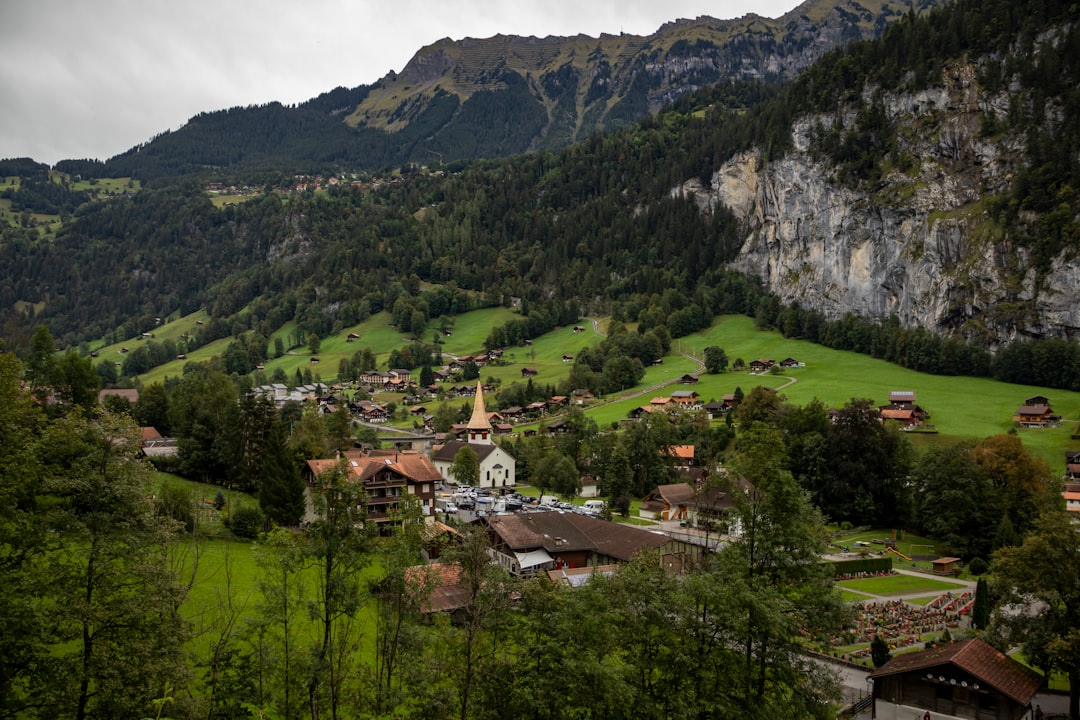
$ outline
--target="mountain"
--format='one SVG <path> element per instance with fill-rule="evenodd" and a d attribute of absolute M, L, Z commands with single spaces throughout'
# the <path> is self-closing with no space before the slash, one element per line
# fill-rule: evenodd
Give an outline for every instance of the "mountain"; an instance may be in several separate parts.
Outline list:
<path fill-rule="evenodd" d="M 501 157 L 523 152 L 564 147 L 597 132 L 629 126 L 686 94 L 725 80 L 790 80 L 828 50 L 855 40 L 875 37 L 910 8 L 922 11 L 937 4 L 937 0 L 918 0 L 913 4 L 887 0 L 809 0 L 777 20 L 751 14 L 731 21 L 704 17 L 667 23 L 650 36 L 616 35 L 535 38 L 500 35 L 485 39 L 442 40 L 420 50 L 400 73 L 391 72 L 372 86 L 338 88 L 293 108 L 278 103 L 199 114 L 177 131 L 167 132 L 106 162 L 102 175 L 146 179 L 211 170 L 272 167 L 316 171 L 332 168 L 369 169 L 405 164 Z"/>
<path fill-rule="evenodd" d="M 122 341 L 174 311 L 206 308 L 216 338 L 255 329 L 266 336 L 290 320 L 298 333 L 324 336 L 386 309 L 404 329 L 453 312 L 455 292 L 467 291 L 473 302 L 521 307 L 522 321 L 491 341 L 517 340 L 578 308 L 679 337 L 704 327 L 717 312 L 745 312 L 787 334 L 937 372 L 986 374 L 990 349 L 1026 345 L 1015 340 L 1057 341 L 1054 352 L 1013 366 L 1067 375 L 1033 385 L 1080 387 L 1070 359 L 1077 322 L 1080 160 L 1080 20 L 1077 6 L 1053 0 L 961 0 L 922 16 L 909 12 L 880 38 L 831 51 L 786 85 L 732 81 L 687 94 L 634 126 L 591 136 L 567 148 L 349 182 L 312 192 L 285 175 L 280 185 L 268 183 L 239 205 L 213 206 L 205 182 L 162 183 L 79 208 L 52 238 L 14 227 L 0 234 L 0 302 L 12 327 L 44 321 L 64 344 L 108 334 Z M 319 111 L 352 101 L 345 94 Z"/>

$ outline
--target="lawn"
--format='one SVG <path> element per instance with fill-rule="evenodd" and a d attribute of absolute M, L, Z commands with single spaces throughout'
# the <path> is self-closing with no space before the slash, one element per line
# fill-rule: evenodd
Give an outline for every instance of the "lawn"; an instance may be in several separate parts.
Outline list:
<path fill-rule="evenodd" d="M 747 363 L 758 357 L 778 360 L 791 356 L 806 364 L 778 375 L 753 376 L 745 372 L 701 376 L 701 382 L 693 388 L 705 399 L 717 399 L 739 387 L 746 393 L 758 384 L 776 388 L 786 382 L 780 391 L 791 402 L 803 405 L 816 398 L 829 407 L 839 407 L 853 398 L 868 398 L 878 405 L 886 403 L 890 390 L 915 390 L 918 404 L 929 412 L 940 436 L 909 435 L 917 449 L 967 438 L 982 438 L 1010 431 L 1014 412 L 1028 396 L 1047 395 L 1055 412 L 1065 418 L 1060 428 L 1016 430 L 1030 452 L 1047 460 L 1056 475 L 1064 472 L 1064 450 L 1080 449 L 1080 442 L 1069 438 L 1080 417 L 1080 393 L 1004 383 L 984 378 L 950 377 L 919 373 L 859 354 L 834 350 L 804 341 L 784 338 L 780 333 L 757 331 L 751 318 L 733 315 L 720 318 L 708 330 L 675 341 L 675 347 L 702 358 L 705 346 L 716 345 L 724 349 L 730 359 L 743 358 Z"/>
<path fill-rule="evenodd" d="M 838 582 L 837 586 L 842 589 L 888 597 L 935 591 L 961 591 L 967 589 L 964 585 L 926 577 L 899 574 L 889 576 L 865 578 Z"/>

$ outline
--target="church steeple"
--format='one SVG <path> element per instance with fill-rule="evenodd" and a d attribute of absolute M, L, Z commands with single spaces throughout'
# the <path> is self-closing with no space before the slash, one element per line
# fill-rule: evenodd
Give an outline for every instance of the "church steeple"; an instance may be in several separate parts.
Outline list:
<path fill-rule="evenodd" d="M 490 436 L 493 429 L 490 422 L 487 417 L 483 399 L 482 384 L 478 381 L 475 395 L 473 412 L 467 427 L 470 443 L 491 444 Z"/>

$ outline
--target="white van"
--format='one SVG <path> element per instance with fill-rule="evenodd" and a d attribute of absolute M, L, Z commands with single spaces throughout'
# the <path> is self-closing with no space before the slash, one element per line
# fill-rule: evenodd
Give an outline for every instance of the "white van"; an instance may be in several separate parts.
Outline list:
<path fill-rule="evenodd" d="M 583 509 L 589 513 L 602 514 L 606 508 L 606 501 L 593 499 L 591 500 L 586 500 L 583 504 Z"/>
<path fill-rule="evenodd" d="M 540 505 L 554 506 L 559 502 L 558 497 L 554 495 L 542 495 L 539 502 Z"/>

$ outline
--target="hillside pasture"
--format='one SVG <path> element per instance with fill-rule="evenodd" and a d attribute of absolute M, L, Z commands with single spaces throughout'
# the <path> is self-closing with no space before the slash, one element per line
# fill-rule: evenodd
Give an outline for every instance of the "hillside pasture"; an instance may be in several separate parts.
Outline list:
<path fill-rule="evenodd" d="M 810 342 L 785 338 L 778 332 L 756 330 L 752 319 L 744 316 L 723 316 L 706 331 L 677 340 L 675 346 L 703 358 L 705 346 L 715 345 L 723 348 L 731 361 L 741 357 L 747 363 L 757 358 L 783 359 L 792 356 L 806 365 L 777 374 L 753 375 L 745 371 L 700 376 L 701 383 L 692 387 L 706 400 L 719 398 L 740 386 L 745 394 L 758 385 L 776 388 L 791 402 L 804 405 L 817 398 L 828 407 L 840 407 L 854 398 L 868 398 L 876 405 L 886 404 L 891 390 L 914 390 L 917 403 L 927 411 L 939 435 L 909 434 L 916 448 L 926 448 L 936 443 L 983 438 L 1012 431 L 1014 411 L 1029 397 L 1041 394 L 1049 398 L 1053 410 L 1065 419 L 1060 427 L 1015 430 L 1029 452 L 1046 460 L 1055 473 L 1064 473 L 1064 450 L 1080 449 L 1080 442 L 1070 439 L 1080 417 L 1080 393 L 1032 386 L 1009 384 L 986 378 L 939 376 L 921 373 L 853 352 L 833 350 Z"/>

